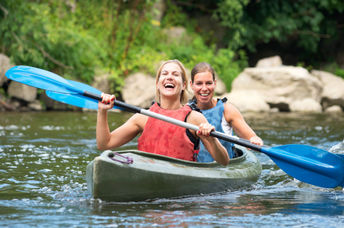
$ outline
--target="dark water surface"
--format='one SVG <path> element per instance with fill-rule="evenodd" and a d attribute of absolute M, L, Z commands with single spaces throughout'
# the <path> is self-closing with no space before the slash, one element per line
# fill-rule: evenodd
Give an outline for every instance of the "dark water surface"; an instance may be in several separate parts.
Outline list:
<path fill-rule="evenodd" d="M 250 188 L 238 191 L 173 199 L 158 199 L 147 202 L 110 203 L 94 199 L 88 194 L 85 179 L 86 164 L 100 153 L 96 148 L 95 133 L 96 113 L 54 112 L 44 113 L 0 113 L 0 227 L 142 227 L 278 227 L 344 227 L 344 193 L 342 188 L 326 189 L 308 185 L 293 179 L 282 171 L 264 154 L 256 153 L 263 166 L 263 172 L 257 183 Z M 266 145 L 272 146 L 286 144 L 305 144 L 344 154 L 344 114 L 312 114 L 271 113 L 269 114 L 245 114 L 246 120 L 264 140 Z M 123 113 L 112 113 L 109 117 L 112 129 L 125 121 L 131 115 Z"/>

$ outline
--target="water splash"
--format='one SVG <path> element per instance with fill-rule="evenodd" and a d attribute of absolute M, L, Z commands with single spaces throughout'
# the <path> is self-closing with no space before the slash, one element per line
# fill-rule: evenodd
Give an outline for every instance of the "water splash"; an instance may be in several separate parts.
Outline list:
<path fill-rule="evenodd" d="M 344 154 L 344 139 L 343 141 L 331 147 L 329 151 L 330 152 L 337 154 Z"/>

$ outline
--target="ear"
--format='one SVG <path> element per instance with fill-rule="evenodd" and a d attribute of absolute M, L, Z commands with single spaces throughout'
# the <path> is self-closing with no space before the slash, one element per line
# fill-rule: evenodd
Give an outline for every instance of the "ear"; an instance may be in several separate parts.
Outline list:
<path fill-rule="evenodd" d="M 216 79 L 215 78 L 214 83 L 215 88 L 217 83 Z"/>
<path fill-rule="evenodd" d="M 187 89 L 186 88 L 186 83 L 188 82 L 183 82 L 182 89 L 183 90 Z"/>

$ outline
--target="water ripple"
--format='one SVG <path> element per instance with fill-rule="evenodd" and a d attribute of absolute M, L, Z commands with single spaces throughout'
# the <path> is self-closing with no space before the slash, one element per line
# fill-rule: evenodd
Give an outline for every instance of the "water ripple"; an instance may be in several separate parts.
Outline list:
<path fill-rule="evenodd" d="M 96 149 L 95 132 L 96 113 L 64 113 L 30 113 L 5 115 L 5 118 L 0 118 L 0 134 L 1 138 L 0 153 L 0 201 L 1 227 L 49 226 L 54 227 L 172 227 L 269 227 L 273 226 L 288 227 L 335 227 L 344 223 L 344 188 L 328 189 L 320 188 L 297 181 L 278 168 L 266 154 L 255 152 L 263 167 L 263 171 L 257 182 L 249 188 L 213 194 L 207 194 L 171 199 L 158 199 L 140 202 L 105 202 L 94 198 L 88 193 L 85 177 L 85 168 L 88 162 L 101 152 Z M 344 121 L 344 117 L 337 117 L 335 121 L 327 116 L 318 115 L 274 114 L 256 114 L 246 120 L 264 140 L 266 145 L 275 146 L 287 144 L 306 144 L 329 150 L 335 153 L 342 153 L 344 146 L 342 127 L 337 124 Z M 122 114 L 110 114 L 109 120 L 113 129 L 129 117 Z M 137 138 L 121 149 L 137 147 Z"/>

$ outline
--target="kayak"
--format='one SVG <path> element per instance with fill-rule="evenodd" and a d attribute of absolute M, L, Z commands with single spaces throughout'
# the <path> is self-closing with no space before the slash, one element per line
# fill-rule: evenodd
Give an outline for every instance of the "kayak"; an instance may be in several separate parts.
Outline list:
<path fill-rule="evenodd" d="M 261 174 L 261 165 L 254 153 L 242 147 L 237 150 L 238 156 L 232 159 L 228 165 L 224 166 L 215 162 L 209 163 L 201 163 L 182 160 L 165 156 L 135 150 L 113 151 L 105 151 L 88 164 L 86 170 L 86 176 L 88 191 L 96 198 L 106 201 L 139 201 L 150 200 L 160 198 L 170 198 L 204 194 L 235 190 L 248 187 L 255 183 Z"/>

